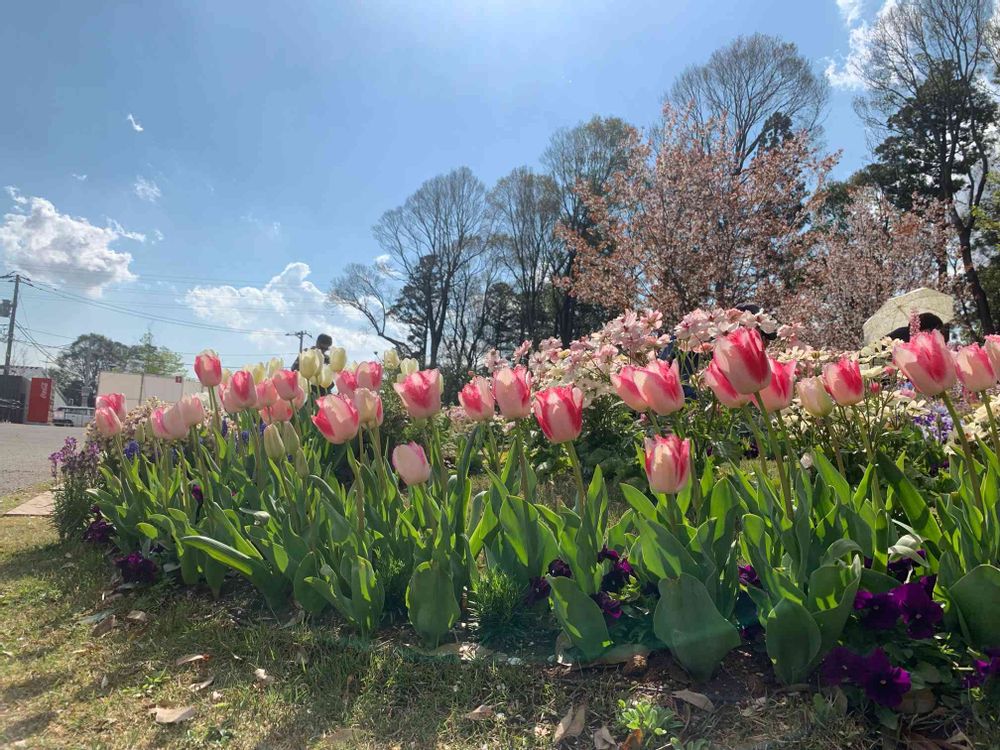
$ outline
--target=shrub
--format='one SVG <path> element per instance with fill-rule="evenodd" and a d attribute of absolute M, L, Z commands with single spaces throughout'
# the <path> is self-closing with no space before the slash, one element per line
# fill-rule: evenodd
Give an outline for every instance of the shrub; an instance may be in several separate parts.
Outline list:
<path fill-rule="evenodd" d="M 52 522 L 62 541 L 77 538 L 89 521 L 94 499 L 88 494 L 88 490 L 96 485 L 100 476 L 98 469 L 100 450 L 96 443 L 88 442 L 79 451 L 76 439 L 68 436 L 62 448 L 48 456 L 52 466 L 53 477 L 61 482 L 54 492 L 54 504 L 52 516 Z"/>

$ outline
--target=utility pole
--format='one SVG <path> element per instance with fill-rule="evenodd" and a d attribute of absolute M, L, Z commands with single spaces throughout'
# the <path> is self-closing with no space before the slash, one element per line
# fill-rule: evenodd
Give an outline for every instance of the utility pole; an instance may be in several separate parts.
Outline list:
<path fill-rule="evenodd" d="M 299 341 L 299 353 L 303 352 L 304 346 L 304 337 L 312 335 L 308 331 L 302 330 L 284 334 L 287 336 L 298 337 Z"/>
<path fill-rule="evenodd" d="M 6 351 L 3 374 L 6 376 L 9 375 L 16 319 L 16 315 L 19 292 L 19 285 L 21 277 L 19 274 L 15 273 L 0 277 L 6 280 L 13 278 L 14 284 L 14 289 L 9 322 L 7 333 Z"/>

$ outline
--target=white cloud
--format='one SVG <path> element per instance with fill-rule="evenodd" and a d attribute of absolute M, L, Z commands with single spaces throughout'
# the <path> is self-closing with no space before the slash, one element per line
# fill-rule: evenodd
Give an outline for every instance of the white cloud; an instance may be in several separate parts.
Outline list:
<path fill-rule="evenodd" d="M 82 182 L 87 180 L 88 176 L 87 174 L 82 174 L 72 173 L 72 177 L 78 181 Z"/>
<path fill-rule="evenodd" d="M 144 131 L 143 127 L 134 117 L 132 113 L 128 113 L 126 120 L 130 123 L 133 130 L 140 133 Z"/>
<path fill-rule="evenodd" d="M 303 262 L 292 262 L 263 286 L 197 286 L 188 290 L 182 299 L 199 318 L 229 327 L 255 330 L 247 336 L 261 348 L 262 353 L 285 350 L 289 344 L 285 333 L 302 329 L 315 336 L 323 332 L 330 334 L 336 345 L 345 347 L 352 359 L 370 358 L 373 352 L 385 349 L 387 344 L 369 331 L 356 312 L 340 308 L 330 309 L 325 294 L 307 278 L 311 273 L 310 266 Z"/>
<path fill-rule="evenodd" d="M 845 24 L 851 26 L 861 18 L 864 2 L 864 0 L 835 0 Z"/>
<path fill-rule="evenodd" d="M 151 203 L 156 203 L 161 196 L 161 191 L 157 184 L 152 180 L 148 180 L 141 176 L 137 176 L 134 186 L 134 193 L 141 199 Z"/>
<path fill-rule="evenodd" d="M 828 81 L 835 89 L 856 90 L 864 88 L 864 82 L 860 74 L 869 53 L 868 49 L 872 30 L 871 24 L 863 17 L 866 0 L 835 0 L 848 33 L 848 53 L 839 59 L 827 58 L 825 72 Z M 874 15 L 875 19 L 880 18 L 897 4 L 897 0 L 882 0 L 881 4 Z"/>
<path fill-rule="evenodd" d="M 162 242 L 165 237 L 163 233 L 158 229 L 154 229 L 153 232 L 154 238 L 152 243 Z"/>
<path fill-rule="evenodd" d="M 14 212 L 6 214 L 0 229 L 0 245 L 6 265 L 22 272 L 34 279 L 59 285 L 70 284 L 93 297 L 100 297 L 107 286 L 133 281 L 138 277 L 129 270 L 132 254 L 111 249 L 111 244 L 120 239 L 137 239 L 137 233 L 126 232 L 117 222 L 109 221 L 109 226 L 104 228 L 92 225 L 87 219 L 60 213 L 51 202 L 43 198 L 22 196 L 14 187 L 8 187 L 7 191 L 15 204 Z"/>
<path fill-rule="evenodd" d="M 118 221 L 109 217 L 106 217 L 106 222 L 108 227 L 119 236 L 128 239 L 144 243 L 146 240 L 146 235 L 142 233 L 129 231 L 124 228 Z"/>

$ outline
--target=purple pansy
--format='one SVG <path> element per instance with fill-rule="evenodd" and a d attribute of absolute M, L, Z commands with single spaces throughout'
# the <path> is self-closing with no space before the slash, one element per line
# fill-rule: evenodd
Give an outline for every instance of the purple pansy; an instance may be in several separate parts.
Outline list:
<path fill-rule="evenodd" d="M 83 540 L 94 544 L 105 545 L 109 543 L 111 539 L 116 533 L 114 526 L 103 518 L 97 518 L 88 526 L 83 535 Z"/>
<path fill-rule="evenodd" d="M 608 548 L 605 544 L 597 555 L 597 562 L 602 562 L 606 560 L 619 561 L 620 555 L 616 550 Z"/>
<path fill-rule="evenodd" d="M 866 591 L 858 591 L 855 598 L 854 609 L 864 613 L 863 623 L 870 628 L 883 630 L 892 628 L 896 623 L 900 614 L 898 605 L 890 592 L 876 594 Z"/>
<path fill-rule="evenodd" d="M 548 563 L 548 574 L 555 577 L 572 577 L 572 572 L 570 567 L 564 560 L 557 558 Z"/>
<path fill-rule="evenodd" d="M 123 581 L 127 583 L 150 583 L 156 580 L 158 569 L 154 561 L 143 556 L 140 552 L 136 551 L 119 558 L 115 562 L 121 573 Z"/>
<path fill-rule="evenodd" d="M 861 656 L 843 646 L 837 646 L 831 650 L 825 658 L 820 671 L 822 681 L 826 685 L 839 685 L 846 681 L 855 682 L 860 682 L 866 674 L 865 661 Z"/>
<path fill-rule="evenodd" d="M 741 584 L 747 587 L 763 588 L 762 587 L 761 581 L 753 566 L 749 564 L 738 566 L 738 577 Z"/>
<path fill-rule="evenodd" d="M 525 603 L 530 606 L 545 599 L 549 596 L 551 589 L 549 582 L 543 577 L 532 577 L 529 582 L 529 590 L 525 598 Z"/>
<path fill-rule="evenodd" d="M 900 667 L 893 666 L 885 652 L 878 647 L 864 659 L 864 675 L 859 682 L 869 699 L 881 705 L 891 708 L 895 708 L 899 706 L 904 695 L 910 690 L 911 682 L 909 673 Z"/>
<path fill-rule="evenodd" d="M 930 597 L 925 586 L 922 582 L 912 582 L 900 586 L 893 590 L 891 594 L 898 607 L 900 615 L 907 628 L 909 635 L 919 639 L 932 637 L 936 626 L 943 618 L 943 607 Z"/>
<path fill-rule="evenodd" d="M 621 617 L 621 603 L 606 592 L 602 591 L 592 596 L 604 615 L 613 619 L 617 619 Z"/>
<path fill-rule="evenodd" d="M 618 559 L 614 559 L 614 563 L 608 573 L 603 576 L 601 584 L 601 589 L 605 591 L 618 592 L 628 583 L 629 579 L 635 577 L 635 572 L 625 556 Z"/>

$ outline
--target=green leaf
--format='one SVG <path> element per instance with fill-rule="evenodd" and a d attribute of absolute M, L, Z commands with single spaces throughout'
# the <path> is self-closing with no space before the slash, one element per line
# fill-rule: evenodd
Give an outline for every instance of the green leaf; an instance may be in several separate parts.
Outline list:
<path fill-rule="evenodd" d="M 670 650 L 679 663 L 698 681 L 707 680 L 728 652 L 740 644 L 739 632 L 734 625 L 720 614 L 703 583 L 691 575 L 682 572 L 676 579 L 665 578 L 659 582 L 660 598 L 653 615 L 654 633 Z"/>
<path fill-rule="evenodd" d="M 879 472 L 893 490 L 912 528 L 922 537 L 937 545 L 941 537 L 941 530 L 930 509 L 920 493 L 893 462 L 884 456 L 879 456 L 878 462 Z"/>
<path fill-rule="evenodd" d="M 249 578 L 253 578 L 255 571 L 255 560 L 230 546 L 212 538 L 201 536 L 187 536 L 182 538 L 183 542 L 206 553 L 213 559 L 230 567 Z"/>
<path fill-rule="evenodd" d="M 158 531 L 152 524 L 141 522 L 136 525 L 136 529 L 151 540 L 156 540 L 158 536 Z"/>
<path fill-rule="evenodd" d="M 603 613 L 597 603 L 582 591 L 577 583 L 570 578 L 547 576 L 551 589 L 551 598 L 556 618 L 573 644 L 587 660 L 595 660 L 612 644 Z"/>
<path fill-rule="evenodd" d="M 788 599 L 782 599 L 769 614 L 765 624 L 767 652 L 773 663 L 776 675 L 780 681 L 786 684 L 793 684 L 803 681 L 808 675 L 812 664 L 820 652 L 822 637 L 819 628 L 811 615 L 803 605 Z"/>
<path fill-rule="evenodd" d="M 982 649 L 1000 647 L 1000 618 L 997 614 L 1000 609 L 1000 568 L 984 564 L 976 567 L 952 585 L 949 591 L 950 597 L 960 613 L 964 626 L 964 634 L 972 646 Z"/>
<path fill-rule="evenodd" d="M 456 598 L 451 574 L 445 564 L 435 559 L 419 564 L 413 571 L 406 594 L 406 602 L 410 622 L 429 648 L 436 648 L 442 638 L 453 626 L 460 616 L 460 610 Z"/>
<path fill-rule="evenodd" d="M 861 578 L 861 563 L 859 558 L 855 558 L 851 566 L 835 565 L 825 565 L 815 570 L 810 577 L 808 607 L 821 635 L 821 646 L 814 658 L 813 667 L 838 642 L 848 619 L 852 611 L 855 598 Z"/>

